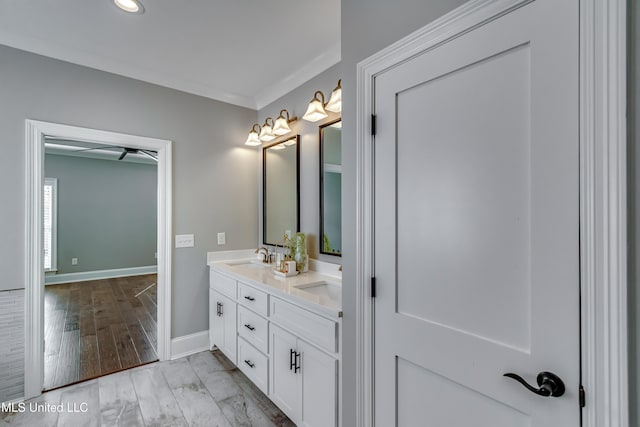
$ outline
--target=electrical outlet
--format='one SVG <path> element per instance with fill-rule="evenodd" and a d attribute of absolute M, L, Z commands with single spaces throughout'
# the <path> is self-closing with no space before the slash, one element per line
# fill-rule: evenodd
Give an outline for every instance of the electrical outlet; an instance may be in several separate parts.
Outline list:
<path fill-rule="evenodd" d="M 192 234 L 185 234 L 183 235 L 176 235 L 175 238 L 175 247 L 177 248 L 181 248 L 194 247 L 194 235 Z"/>
<path fill-rule="evenodd" d="M 158 254 L 156 251 L 154 254 L 154 258 L 157 259 L 158 258 Z"/>
<path fill-rule="evenodd" d="M 285 233 L 285 234 L 289 240 L 290 239 L 292 238 L 292 231 L 290 230 L 286 230 Z"/>
<path fill-rule="evenodd" d="M 73 265 L 77 265 L 78 263 L 78 258 L 72 258 L 71 260 L 71 264 Z"/>
<path fill-rule="evenodd" d="M 225 245 L 226 243 L 226 234 L 225 232 L 221 232 L 217 234 L 217 241 L 218 245 Z"/>

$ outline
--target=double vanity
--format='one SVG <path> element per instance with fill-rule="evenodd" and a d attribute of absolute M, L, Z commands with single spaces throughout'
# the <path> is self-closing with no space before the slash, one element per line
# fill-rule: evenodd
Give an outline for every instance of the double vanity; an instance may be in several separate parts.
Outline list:
<path fill-rule="evenodd" d="M 337 258 L 331 263 L 311 259 L 306 272 L 307 242 L 314 246 L 310 254 L 325 259 L 342 256 L 341 200 L 341 122 L 339 115 L 325 116 L 326 120 L 318 126 L 318 147 L 317 160 L 320 164 L 318 180 L 319 222 L 317 229 L 309 220 L 309 214 L 301 221 L 300 197 L 301 179 L 300 166 L 302 138 L 298 135 L 285 134 L 256 144 L 262 146 L 262 202 L 259 209 L 261 244 L 275 250 L 289 250 L 301 273 L 290 277 L 275 276 L 275 264 L 264 262 L 271 259 L 268 249 L 208 253 L 207 263 L 210 269 L 209 308 L 209 328 L 210 348 L 217 347 L 297 425 L 308 427 L 339 427 L 340 405 L 339 392 L 341 388 L 342 280 Z M 311 127 L 298 121 L 296 126 L 305 133 L 308 147 Z M 304 230 L 311 240 L 301 240 L 296 233 Z M 267 118 L 263 129 L 269 129 L 274 119 Z M 305 159 L 314 159 L 313 153 L 306 153 Z M 307 195 L 317 190 L 308 188 Z M 286 274 L 295 273 L 288 267 Z"/>
<path fill-rule="evenodd" d="M 287 278 L 273 276 L 274 265 L 262 262 L 251 255 L 253 251 L 234 251 L 234 253 L 210 253 L 208 263 L 210 270 L 209 306 L 210 346 L 219 348 L 243 373 L 298 425 L 323 427 L 338 426 L 338 395 L 341 365 L 341 275 L 337 265 L 312 261 L 308 272 Z"/>

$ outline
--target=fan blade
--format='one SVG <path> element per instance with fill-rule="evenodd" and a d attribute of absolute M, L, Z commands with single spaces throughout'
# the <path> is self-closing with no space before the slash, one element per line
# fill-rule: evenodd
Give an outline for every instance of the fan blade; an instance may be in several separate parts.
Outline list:
<path fill-rule="evenodd" d="M 123 147 L 115 146 L 102 146 L 98 147 L 86 148 L 84 149 L 74 150 L 74 152 L 81 152 L 95 150 L 99 150 L 113 148 L 121 148 Z"/>
<path fill-rule="evenodd" d="M 122 153 L 118 159 L 118 160 L 122 160 L 127 154 L 129 151 L 125 149 Z"/>
<path fill-rule="evenodd" d="M 146 150 L 139 150 L 138 152 L 143 154 L 149 157 L 155 161 L 157 162 L 158 160 L 158 158 Z"/>

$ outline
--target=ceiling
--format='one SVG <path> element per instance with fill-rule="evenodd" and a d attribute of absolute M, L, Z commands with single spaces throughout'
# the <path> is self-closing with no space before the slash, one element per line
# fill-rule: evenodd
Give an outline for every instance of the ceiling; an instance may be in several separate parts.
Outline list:
<path fill-rule="evenodd" d="M 45 137 L 45 153 L 50 154 L 105 160 L 119 161 L 129 163 L 139 163 L 157 165 L 157 161 L 141 152 L 145 150 L 140 150 L 137 152 L 130 152 L 120 159 L 125 147 L 100 144 L 83 141 L 79 141 L 60 139 L 52 137 Z M 147 150 L 150 155 L 158 155 L 154 151 Z"/>
<path fill-rule="evenodd" d="M 0 0 L 0 44 L 141 80 L 253 109 L 259 109 L 340 61 L 340 0 L 141 0 L 146 11 L 140 15 L 124 13 L 115 7 L 112 0 Z"/>

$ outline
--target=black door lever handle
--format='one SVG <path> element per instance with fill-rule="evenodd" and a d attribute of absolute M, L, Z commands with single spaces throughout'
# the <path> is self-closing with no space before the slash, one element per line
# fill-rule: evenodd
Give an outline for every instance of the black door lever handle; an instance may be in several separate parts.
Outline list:
<path fill-rule="evenodd" d="M 511 378 L 519 382 L 530 391 L 541 396 L 550 397 L 559 397 L 563 395 L 565 391 L 565 386 L 562 380 L 555 374 L 548 372 L 540 372 L 537 377 L 537 381 L 539 388 L 536 388 L 527 383 L 522 377 L 514 373 L 505 373 L 504 376 Z"/>

